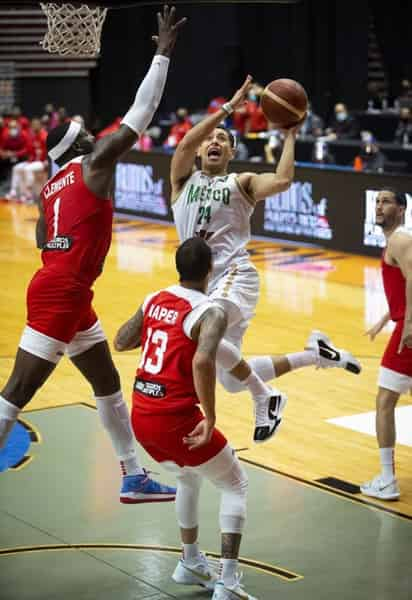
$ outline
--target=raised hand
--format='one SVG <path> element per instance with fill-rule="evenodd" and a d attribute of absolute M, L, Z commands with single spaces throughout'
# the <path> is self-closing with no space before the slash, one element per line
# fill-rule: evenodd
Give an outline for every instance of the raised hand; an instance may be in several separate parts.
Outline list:
<path fill-rule="evenodd" d="M 235 93 L 229 103 L 234 110 L 243 106 L 247 99 L 247 95 L 253 84 L 252 76 L 248 75 L 245 80 L 243 84 Z"/>
<path fill-rule="evenodd" d="M 152 40 L 157 44 L 157 54 L 161 54 L 168 57 L 170 56 L 174 47 L 178 33 L 182 26 L 186 23 L 187 19 L 186 17 L 182 18 L 178 21 L 176 21 L 176 10 L 174 6 L 169 9 L 168 5 L 163 5 L 163 14 L 159 12 L 157 13 L 158 25 L 158 36 L 152 36 Z"/>

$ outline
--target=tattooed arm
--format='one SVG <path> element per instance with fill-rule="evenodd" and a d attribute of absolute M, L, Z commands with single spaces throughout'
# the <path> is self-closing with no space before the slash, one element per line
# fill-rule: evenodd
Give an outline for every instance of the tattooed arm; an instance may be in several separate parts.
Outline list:
<path fill-rule="evenodd" d="M 216 361 L 217 348 L 225 332 L 227 324 L 227 318 L 223 310 L 217 306 L 212 306 L 203 314 L 201 318 L 194 326 L 191 333 L 192 339 L 197 340 L 197 348 L 192 365 L 195 388 L 205 417 L 188 436 L 184 438 L 184 442 L 192 449 L 205 445 L 210 441 L 215 424 L 216 417 L 215 412 Z"/>
<path fill-rule="evenodd" d="M 141 337 L 143 318 L 143 312 L 141 306 L 133 317 L 123 324 L 118 331 L 114 340 L 114 346 L 115 350 L 120 352 L 130 350 L 137 348 L 141 345 Z"/>

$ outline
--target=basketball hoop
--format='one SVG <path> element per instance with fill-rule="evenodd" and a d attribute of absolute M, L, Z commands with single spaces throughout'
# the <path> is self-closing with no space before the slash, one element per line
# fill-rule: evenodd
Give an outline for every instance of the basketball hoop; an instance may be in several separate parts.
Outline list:
<path fill-rule="evenodd" d="M 92 7 L 85 4 L 76 7 L 71 4 L 39 3 L 47 18 L 48 31 L 40 44 L 46 51 L 64 56 L 68 55 L 77 56 L 97 56 L 100 51 L 100 45 L 101 33 L 108 9 L 100 7 Z"/>

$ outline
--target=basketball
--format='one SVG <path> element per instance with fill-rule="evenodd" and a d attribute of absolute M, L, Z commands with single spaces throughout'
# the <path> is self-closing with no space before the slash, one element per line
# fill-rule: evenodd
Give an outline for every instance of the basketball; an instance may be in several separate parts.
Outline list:
<path fill-rule="evenodd" d="M 274 80 L 267 85 L 262 93 L 260 105 L 265 116 L 276 128 L 287 129 L 297 124 L 304 116 L 307 110 L 308 98 L 305 90 L 301 84 L 294 80 L 284 78 Z"/>

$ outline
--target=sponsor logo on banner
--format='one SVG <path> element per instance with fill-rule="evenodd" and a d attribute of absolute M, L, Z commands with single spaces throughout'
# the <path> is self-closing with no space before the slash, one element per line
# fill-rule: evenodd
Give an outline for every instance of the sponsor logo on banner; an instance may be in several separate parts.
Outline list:
<path fill-rule="evenodd" d="M 366 190 L 365 197 L 365 210 L 364 233 L 364 238 L 363 242 L 365 246 L 381 247 L 382 248 L 386 246 L 384 234 L 381 227 L 375 224 L 375 216 L 376 198 L 379 191 L 373 190 Z M 412 203 L 412 195 L 406 193 L 407 201 L 407 209 L 405 215 L 405 226 L 412 228 L 412 213 L 411 209 Z"/>
<path fill-rule="evenodd" d="M 328 240 L 333 239 L 333 231 L 330 225 L 327 215 L 328 202 L 327 198 L 323 198 L 318 202 L 314 201 L 312 193 L 312 182 L 294 182 L 288 190 L 267 198 L 265 201 L 264 220 L 264 230 L 268 232 L 286 233 L 291 235 L 302 236 L 313 239 Z"/>
<path fill-rule="evenodd" d="M 168 206 L 164 191 L 164 178 L 155 179 L 153 173 L 153 167 L 150 165 L 142 165 L 130 163 L 118 163 L 116 168 L 115 187 L 115 208 L 133 211 L 143 212 L 163 217 L 168 215 Z"/>

